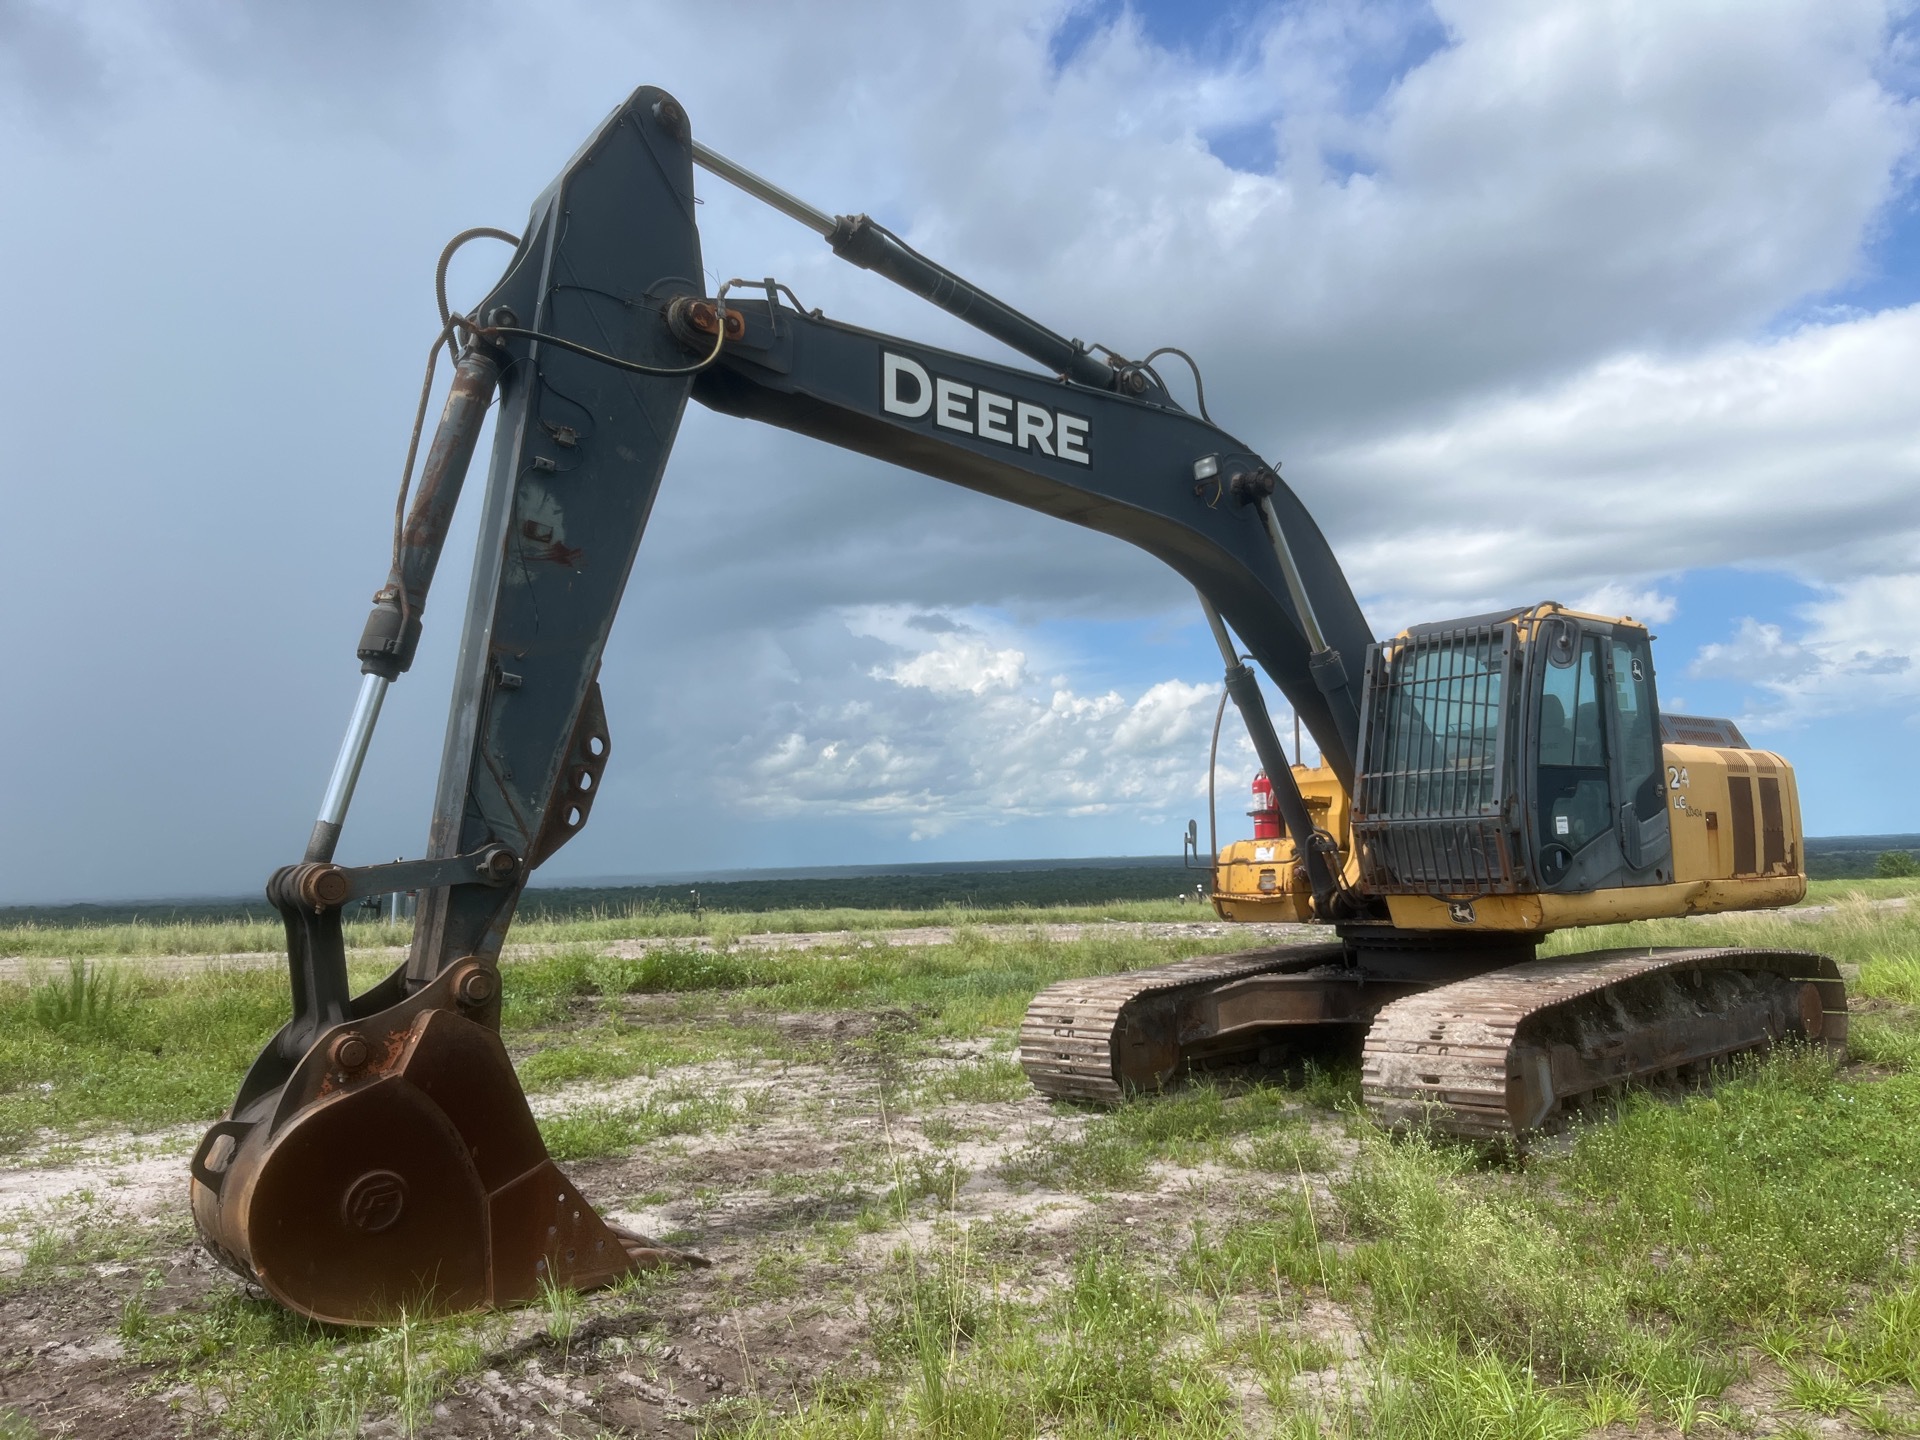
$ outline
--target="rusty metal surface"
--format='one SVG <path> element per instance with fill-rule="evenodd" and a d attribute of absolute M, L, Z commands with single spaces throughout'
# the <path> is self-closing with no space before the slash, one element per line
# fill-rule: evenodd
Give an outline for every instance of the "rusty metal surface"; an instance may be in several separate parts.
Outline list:
<path fill-rule="evenodd" d="M 1715 1063 L 1795 1038 L 1842 1048 L 1847 1029 L 1846 995 L 1837 968 L 1829 957 L 1796 951 L 1705 948 L 1614 950 L 1520 964 L 1398 1001 L 1381 1012 L 1366 1040 L 1362 1079 L 1367 1108 L 1384 1124 L 1430 1126 L 1444 1133 L 1523 1146 L 1529 1134 L 1561 1124 L 1584 1105 L 1602 1101 L 1627 1084 L 1704 1079 Z"/>
<path fill-rule="evenodd" d="M 425 989 L 377 1013 L 355 1018 L 320 1035 L 283 1087 L 211 1129 L 192 1159 L 192 1206 L 196 1225 L 214 1253 L 288 1307 L 318 1320 L 348 1324 L 380 1323 L 408 1314 L 443 1314 L 527 1301 L 549 1286 L 591 1289 L 637 1268 L 685 1257 L 607 1225 L 550 1159 L 497 1030 L 500 984 L 490 962 L 469 960 L 449 968 Z"/>
<path fill-rule="evenodd" d="M 1119 1102 L 1130 1090 L 1156 1088 L 1180 1072 L 1183 1046 L 1176 1012 L 1183 1000 L 1191 1002 L 1234 982 L 1327 966 L 1339 960 L 1344 947 L 1336 943 L 1193 958 L 1146 970 L 1060 982 L 1042 991 L 1029 1006 L 1020 1030 L 1019 1059 L 1033 1085 L 1044 1095 L 1110 1104 Z M 1191 1035 L 1187 1045 L 1206 1037 Z"/>

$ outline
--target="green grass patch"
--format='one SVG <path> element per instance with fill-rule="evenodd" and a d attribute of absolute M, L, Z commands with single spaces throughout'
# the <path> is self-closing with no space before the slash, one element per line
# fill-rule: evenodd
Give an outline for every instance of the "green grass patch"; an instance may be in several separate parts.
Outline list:
<path fill-rule="evenodd" d="M 1263 1295 L 1284 1302 L 1290 1291 L 1329 1286 L 1329 1259 L 1339 1258 L 1322 1236 L 1322 1227 L 1333 1222 L 1333 1216 L 1317 1214 L 1309 1192 L 1288 1191 L 1270 1201 L 1262 1218 L 1214 1227 L 1201 1218 L 1195 1220 L 1192 1242 L 1178 1264 L 1181 1278 L 1192 1288 L 1218 1299 L 1234 1294 Z"/>
<path fill-rule="evenodd" d="M 715 1036 L 710 1029 L 673 1020 L 635 1025 L 615 1020 L 569 1029 L 560 1040 L 548 1040 L 516 1066 L 522 1085 L 531 1094 L 578 1082 L 606 1081 L 654 1075 L 664 1068 L 701 1062 L 723 1052 L 734 1052 L 756 1040 L 777 1045 L 778 1035 L 771 1031 Z"/>
<path fill-rule="evenodd" d="M 1365 1296 L 1377 1321 L 1405 1343 L 1440 1335 L 1465 1355 L 1522 1367 L 1552 1382 L 1610 1383 L 1637 1390 L 1668 1420 L 1696 1419 L 1739 1371 L 1731 1357 L 1742 1335 L 1769 1325 L 1817 1330 L 1848 1310 L 1863 1287 L 1901 1285 L 1903 1258 L 1920 1238 L 1920 1079 L 1906 1075 L 1871 1083 L 1846 1082 L 1823 1053 L 1783 1052 L 1705 1096 L 1678 1105 L 1640 1096 L 1613 1121 L 1583 1130 L 1565 1153 L 1538 1159 L 1522 1173 L 1492 1168 L 1464 1145 L 1363 1135 L 1359 1162 L 1335 1188 L 1348 1233 L 1328 1281 L 1333 1292 Z M 1909 1282 L 1878 1294 L 1875 1307 L 1820 1360 L 1849 1383 L 1911 1383 L 1902 1347 L 1914 1344 L 1916 1311 Z M 1276 1225 L 1271 1234 L 1233 1237 L 1256 1258 L 1233 1270 L 1234 1253 L 1217 1242 L 1208 1258 L 1216 1272 L 1256 1274 L 1259 1260 L 1298 1282 L 1306 1268 L 1299 1230 Z M 1786 1349 L 1803 1368 L 1818 1351 L 1809 1340 Z M 1857 1354 L 1859 1379 L 1838 1367 Z"/>
<path fill-rule="evenodd" d="M 1856 877 L 1858 878 L 1810 879 L 1804 905 L 1827 905 L 1856 898 L 1867 900 L 1911 899 L 1920 896 L 1920 878 L 1906 877 Z"/>
<path fill-rule="evenodd" d="M 624 939 L 704 938 L 722 945 L 749 934 L 865 931 L 932 926 L 1007 925 L 1117 921 L 1163 922 L 1214 918 L 1210 909 L 1168 900 L 1144 900 L 1101 904 L 972 906 L 955 904 L 922 909 L 849 907 L 687 912 L 666 911 L 643 904 L 594 909 L 557 915 L 533 912 L 515 923 L 513 944 L 539 946 L 601 945 Z M 61 924 L 39 921 L 0 925 L 0 956 L 53 959 L 269 953 L 284 947 L 284 930 L 277 917 L 254 919 L 133 920 L 114 924 Z M 398 948 L 411 942 L 412 924 L 348 919 L 343 927 L 349 949 Z"/>
<path fill-rule="evenodd" d="M 1920 956 L 1920 904 L 1897 908 L 1872 902 L 1877 898 L 1860 892 L 1865 882 L 1849 882 L 1820 901 L 1831 910 L 1812 916 L 1798 910 L 1761 911 L 1562 930 L 1547 937 L 1540 950 L 1542 957 L 1617 947 L 1753 946 L 1812 951 L 1827 954 L 1842 964 L 1866 965 L 1891 958 Z M 1914 881 L 1880 882 L 1916 889 Z"/>
<path fill-rule="evenodd" d="M 1920 1006 L 1920 953 L 1876 954 L 1861 964 L 1854 991 L 1862 997 L 1885 999 L 1909 1006 Z"/>
<path fill-rule="evenodd" d="M 411 1434 L 431 1417 L 431 1407 L 462 1376 L 478 1369 L 506 1326 L 499 1317 L 432 1322 L 410 1321 L 376 1329 L 342 1329 L 302 1319 L 270 1302 L 250 1300 L 238 1291 L 222 1291 L 205 1307 L 164 1315 L 152 1314 L 140 1298 L 129 1302 L 122 1315 L 119 1336 L 131 1360 L 156 1368 L 168 1383 L 190 1388 L 216 1432 L 241 1436 L 300 1437 L 307 1440 L 360 1435 L 367 1421 L 387 1417 L 401 1434 Z"/>
<path fill-rule="evenodd" d="M 1775 1400 L 1761 1432 L 1813 1434 L 1827 1416 L 1876 1434 L 1920 1429 L 1920 922 L 1900 910 L 1847 901 L 1812 920 L 1740 915 L 1554 937 L 1550 951 L 1632 944 L 1763 944 L 1824 951 L 1858 970 L 1853 1066 L 1810 1052 L 1782 1052 L 1679 1104 L 1644 1096 L 1515 1166 L 1452 1143 L 1386 1136 L 1356 1122 L 1356 1076 L 1316 1073 L 1306 1088 L 1205 1081 L 1062 1122 L 1005 1163 L 1009 1178 L 1092 1200 L 1078 1247 L 1037 1235 L 1018 1213 L 968 1228 L 942 1213 L 964 1179 L 948 1153 L 838 1155 L 833 1171 L 767 1178 L 768 1194 L 845 1202 L 816 1235 L 747 1249 L 737 1292 L 767 1304 L 814 1304 L 821 1274 L 870 1235 L 933 1213 L 934 1243 L 899 1254 L 878 1285 L 860 1284 L 876 1368 L 806 1399 L 735 1400 L 709 1417 L 717 1433 L 772 1436 L 1210 1436 L 1231 1434 L 1545 1437 L 1741 1428 L 1723 1392 L 1748 1374 Z M 805 1059 L 859 1067 L 889 1108 L 925 1107 L 924 1134 L 958 1144 L 968 1111 L 1029 1093 L 1010 1054 L 916 1066 L 943 1038 L 1007 1037 L 1034 992 L 1057 979 L 1161 963 L 1196 947 L 1108 934 L 1065 945 L 960 926 L 951 944 L 921 948 L 842 940 L 804 953 L 670 948 L 622 961 L 578 937 L 505 966 L 507 1032 L 528 1089 L 657 1075 L 636 1099 L 569 1108 L 541 1126 L 562 1161 L 620 1154 L 661 1139 L 723 1132 L 754 1116 L 767 1094 L 673 1085 L 672 1067 L 707 1059 Z M 36 986 L 0 987 L 0 1137 L 214 1115 L 286 1010 L 285 978 L 277 969 L 160 977 L 57 966 Z M 123 1326 L 130 1358 L 199 1393 L 203 1426 L 236 1434 L 320 1435 L 410 1426 L 496 1343 L 489 1322 L 334 1332 L 228 1294 L 181 1315 L 152 1316 L 136 1301 Z M 1127 1244 L 1101 1195 L 1143 1187 L 1158 1165 L 1232 1167 L 1202 1198 L 1172 1200 L 1191 1227 L 1186 1245 Z M 22 1237 L 33 1284 L 65 1283 L 120 1242 L 52 1231 Z M 600 1303 L 549 1297 L 547 1332 L 563 1348 Z"/>
<path fill-rule="evenodd" d="M 950 946 L 861 948 L 732 956 L 669 951 L 637 961 L 614 960 L 584 946 L 503 965 L 504 1029 L 512 1043 L 529 1050 L 520 1067 L 533 1089 L 583 1080 L 616 1079 L 719 1054 L 795 1059 L 805 1049 L 751 1018 L 754 1012 L 910 1010 L 927 1038 L 1012 1030 L 1034 992 L 1058 978 L 1161 963 L 1184 951 L 1178 943 L 1105 936 L 1062 946 L 1024 938 L 1002 944 L 965 930 Z M 73 1138 L 114 1126 L 141 1130 L 217 1118 L 229 1103 L 247 1067 L 290 1012 L 286 976 L 279 969 L 233 968 L 166 974 L 126 967 L 114 973 L 71 964 L 32 985 L 0 985 L 0 1154 L 21 1149 L 42 1132 Z M 619 1008 L 625 996 L 680 996 L 661 1019 L 626 1023 Z M 365 958 L 351 966 L 357 988 L 370 985 L 389 968 L 386 960 Z M 966 1078 L 1005 1095 L 1013 1086 L 1005 1064 Z M 749 1014 L 744 1024 L 715 1026 L 711 1017 L 717 1004 Z M 583 1006 L 602 1015 L 585 1035 L 574 1029 Z"/>
<path fill-rule="evenodd" d="M 217 1117 L 231 1100 L 246 1067 L 288 1014 L 287 978 L 272 972 L 238 971 L 181 980 L 128 973 L 113 989 L 110 1004 L 98 992 L 91 1008 L 56 1019 L 57 1009 L 74 1010 L 72 978 L 51 980 L 56 999 L 42 986 L 0 986 L 0 1152 L 19 1149 L 44 1131 L 69 1139 L 111 1124 L 140 1130 Z"/>
<path fill-rule="evenodd" d="M 1185 1319 L 1158 1278 L 1137 1261 L 1116 1252 L 1091 1251 L 1076 1258 L 1066 1285 L 1044 1302 L 1007 1299 L 992 1275 L 978 1273 L 964 1244 L 927 1256 L 903 1251 L 881 1295 L 875 1335 L 882 1353 L 906 1371 L 906 1394 L 900 1411 L 876 1417 L 870 1401 L 836 1411 L 823 1406 L 790 1422 L 766 1418 L 756 1433 L 787 1435 L 842 1433 L 828 1423 L 836 1417 L 854 1433 L 972 1436 L 1058 1435 L 1063 1437 L 1229 1434 L 1235 1410 L 1226 1384 L 1194 1349 L 1176 1344 Z"/>
<path fill-rule="evenodd" d="M 1018 1101 L 1032 1093 L 1032 1086 L 1017 1060 L 1003 1056 L 987 1056 L 940 1069 L 919 1086 L 914 1098 L 920 1104 L 991 1104 Z"/>
<path fill-rule="evenodd" d="M 563 1162 L 624 1154 L 650 1141 L 664 1137 L 722 1132 L 738 1122 L 746 1114 L 745 1106 L 726 1096 L 688 1088 L 675 1088 L 627 1105 L 584 1105 L 540 1120 L 540 1129 L 553 1159 Z"/>
<path fill-rule="evenodd" d="M 1271 1158 L 1290 1138 L 1300 1141 L 1304 1110 L 1313 1101 L 1286 1087 L 1259 1084 L 1231 1089 L 1203 1079 L 1165 1093 L 1135 1097 L 1108 1111 L 1095 1114 L 1081 1127 L 1040 1138 L 1003 1162 L 1000 1173 L 1009 1180 L 1064 1189 L 1114 1190 L 1139 1187 L 1155 1162 L 1186 1164 L 1229 1157 L 1228 1142 L 1247 1136 L 1255 1142 L 1248 1154 Z"/>
<path fill-rule="evenodd" d="M 1705 1333 L 1718 1334 L 1771 1315 L 1819 1314 L 1844 1305 L 1852 1287 L 1885 1279 L 1904 1250 L 1920 1239 L 1920 1075 L 1901 1075 L 1873 1083 L 1848 1083 L 1822 1052 L 1782 1052 L 1710 1095 L 1676 1106 L 1641 1097 L 1612 1123 L 1583 1131 L 1568 1159 L 1549 1168 L 1559 1187 L 1554 1207 L 1559 1226 L 1580 1243 L 1608 1256 L 1632 1306 Z"/>

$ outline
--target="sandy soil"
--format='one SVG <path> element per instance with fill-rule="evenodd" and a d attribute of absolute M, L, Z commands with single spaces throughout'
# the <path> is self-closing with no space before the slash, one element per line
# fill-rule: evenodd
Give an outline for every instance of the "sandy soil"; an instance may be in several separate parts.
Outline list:
<path fill-rule="evenodd" d="M 462 1381 L 417 1433 L 432 1437 L 686 1435 L 688 1418 L 742 1396 L 805 1396 L 826 1378 L 870 1372 L 869 1324 L 901 1247 L 931 1254 L 961 1228 L 982 1257 L 1024 1289 L 1045 1289 L 1064 1278 L 1073 1253 L 1102 1236 L 1169 1253 L 1186 1244 L 1194 1205 L 1221 1219 L 1255 1195 L 1244 1172 L 1209 1168 L 1156 1171 L 1140 1189 L 1095 1197 L 1009 1183 L 995 1172 L 1002 1160 L 1045 1137 L 1069 1134 L 1088 1123 L 1089 1112 L 1053 1106 L 1036 1095 L 991 1104 L 908 1105 L 913 1091 L 988 1052 L 985 1042 L 956 1043 L 906 1060 L 874 1041 L 905 1016 L 852 1014 L 785 1017 L 839 1047 L 830 1064 L 716 1061 L 615 1083 L 567 1086 L 532 1098 L 537 1113 L 640 1102 L 668 1088 L 725 1099 L 746 1118 L 722 1130 L 654 1143 L 629 1156 L 568 1167 L 608 1217 L 695 1249 L 713 1268 L 674 1273 L 644 1299 L 590 1298 L 565 1346 L 554 1341 L 537 1309 L 505 1320 L 482 1373 Z M 117 1329 L 122 1307 L 137 1293 L 155 1314 L 201 1308 L 239 1284 L 194 1244 L 185 1216 L 185 1160 L 198 1129 L 115 1136 L 41 1152 L 0 1177 L 6 1225 L 0 1269 L 19 1272 L 32 1238 L 110 1224 L 130 1229 L 139 1255 L 52 1281 L 15 1276 L 0 1294 L 0 1414 L 11 1405 L 49 1436 L 129 1437 L 189 1434 L 219 1401 L 185 1386 L 156 1390 L 156 1376 L 124 1355 Z M 830 1257 L 820 1244 L 821 1222 L 853 1221 L 902 1181 L 930 1178 L 874 1228 L 844 1227 L 845 1241 Z"/>

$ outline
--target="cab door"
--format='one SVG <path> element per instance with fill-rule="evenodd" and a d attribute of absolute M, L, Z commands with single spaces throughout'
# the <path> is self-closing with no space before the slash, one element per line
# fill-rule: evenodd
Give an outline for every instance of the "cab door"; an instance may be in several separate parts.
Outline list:
<path fill-rule="evenodd" d="M 1644 630 L 1553 616 L 1543 621 L 1532 644 L 1529 722 L 1532 792 L 1529 805 L 1535 873 L 1544 889 L 1570 893 L 1665 881 L 1672 871 L 1651 662 Z"/>
<path fill-rule="evenodd" d="M 1638 626 L 1615 626 L 1606 644 L 1613 733 L 1615 820 L 1625 871 L 1618 884 L 1660 884 L 1672 877 L 1670 818 L 1667 811 L 1665 777 L 1649 635 Z"/>

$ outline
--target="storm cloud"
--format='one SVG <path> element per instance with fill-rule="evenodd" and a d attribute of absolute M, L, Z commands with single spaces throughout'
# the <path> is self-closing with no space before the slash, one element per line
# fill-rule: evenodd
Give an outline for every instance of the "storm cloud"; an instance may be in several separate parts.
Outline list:
<path fill-rule="evenodd" d="M 673 90 L 703 140 L 830 211 L 866 213 L 1053 328 L 1130 353 L 1177 343 L 1199 359 L 1214 417 L 1280 462 L 1341 553 L 1377 631 L 1486 606 L 1605 593 L 1670 616 L 1681 576 L 1727 566 L 1773 570 L 1814 597 L 1788 615 L 1681 615 L 1714 633 L 1663 662 L 1663 675 L 1735 683 L 1780 745 L 1834 711 L 1914 718 L 1912 595 L 1920 576 L 1919 262 L 1887 237 L 1910 234 L 1919 113 L 1911 10 L 1862 0 L 1741 5 L 1281 4 L 1186 29 L 1112 4 L 616 5 L 0 3 L 0 180 L 12 202 L 0 252 L 15 282 L 0 370 L 9 551 L 0 586 L 12 644 L 0 728 L 0 900 L 250 890 L 304 839 L 354 688 L 353 640 L 386 563 L 386 521 L 434 319 L 431 267 L 445 237 L 474 223 L 518 229 L 532 200 L 606 111 L 642 82 Z M 1166 851 L 1201 806 L 1218 663 L 1178 579 L 1122 544 L 800 438 L 690 411 L 604 668 L 615 755 L 592 826 L 552 864 L 554 876 L 899 858 Z M 701 222 L 709 279 L 774 274 L 834 318 L 1004 359 L 991 341 L 831 256 L 813 235 L 703 176 Z M 341 853 L 357 861 L 419 853 L 440 740 L 463 575 L 443 570 L 420 664 L 395 690 Z M 1911 829 L 1920 789 L 1806 802 L 1815 829 Z M 484 291 L 503 253 L 471 245 L 451 276 L 456 305 Z"/>

